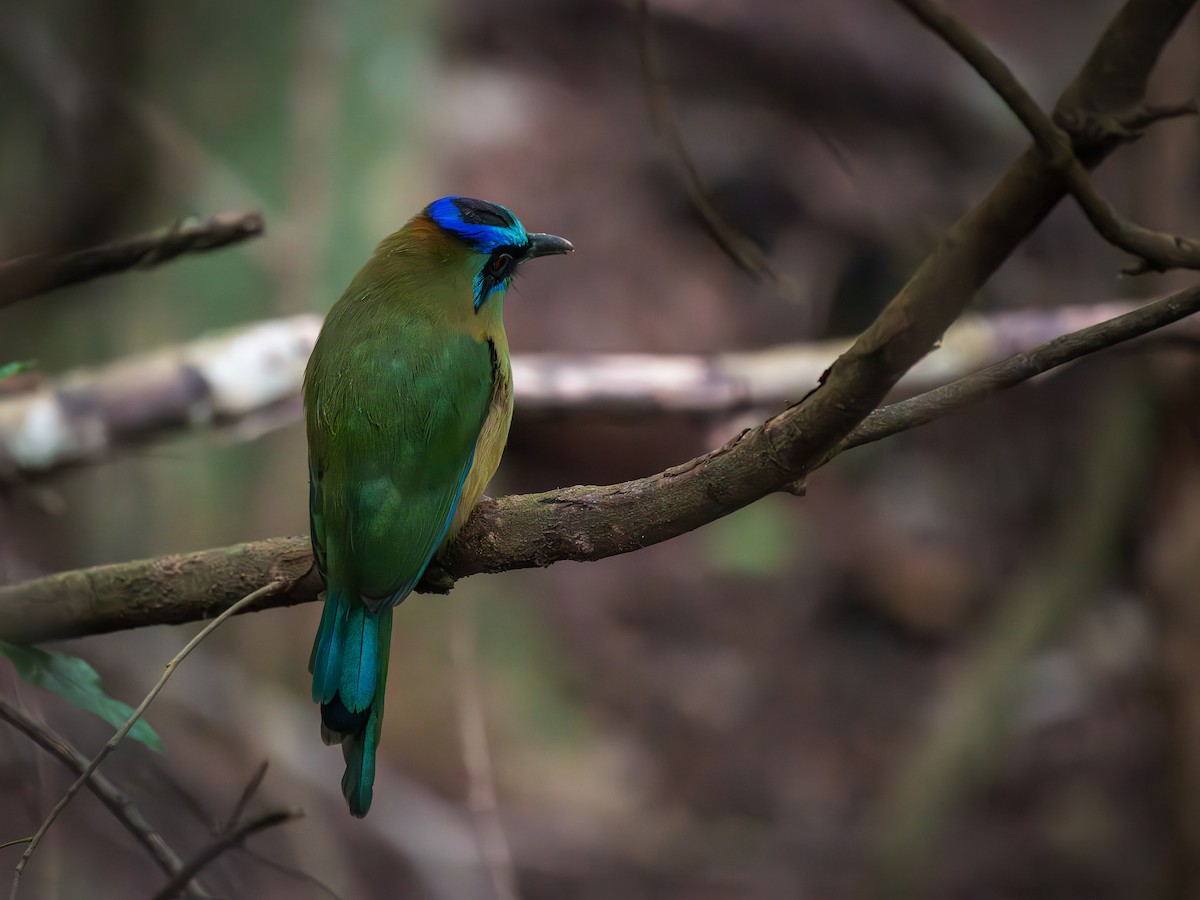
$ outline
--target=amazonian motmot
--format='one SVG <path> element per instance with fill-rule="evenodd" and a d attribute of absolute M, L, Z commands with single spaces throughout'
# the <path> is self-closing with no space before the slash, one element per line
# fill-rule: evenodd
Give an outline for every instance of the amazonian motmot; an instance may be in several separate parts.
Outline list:
<path fill-rule="evenodd" d="M 370 809 L 383 713 L 393 609 L 413 590 L 433 557 L 462 527 L 499 464 L 509 429 L 513 405 L 509 351 L 502 319 L 502 299 L 517 269 L 528 259 L 572 251 L 571 243 L 553 235 L 529 233 L 505 207 L 479 200 L 450 196 L 435 201 L 381 243 L 328 314 L 307 366 L 304 385 L 310 480 L 310 526 L 315 562 L 326 585 L 323 613 L 310 658 L 313 700 L 321 705 L 321 735 L 327 744 L 341 743 L 346 766 L 342 786 L 351 814 L 362 817 Z"/>

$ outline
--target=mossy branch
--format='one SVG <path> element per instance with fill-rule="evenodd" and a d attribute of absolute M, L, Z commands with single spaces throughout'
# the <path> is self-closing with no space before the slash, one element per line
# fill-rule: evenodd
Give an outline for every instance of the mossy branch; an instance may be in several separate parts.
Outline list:
<path fill-rule="evenodd" d="M 903 374 L 934 347 L 986 280 L 1067 193 L 1062 169 L 1035 147 L 1026 152 L 980 203 L 952 226 L 896 297 L 827 372 L 820 387 L 798 404 L 747 431 L 721 449 L 647 478 L 606 486 L 578 486 L 542 494 L 510 497 L 481 505 L 439 566 L 451 578 L 570 560 L 591 560 L 635 550 L 682 534 L 790 485 L 851 443 L 928 421 L 932 399 L 913 398 L 905 414 L 881 427 L 887 409 L 872 413 Z M 180 622 L 212 615 L 257 586 L 277 580 L 282 585 L 254 608 L 312 600 L 319 590 L 304 538 L 282 538 L 235 547 L 62 574 L 0 590 L 0 636 L 27 641 L 70 636 L 146 624 Z M 1147 78 L 1159 53 L 1193 3 L 1180 0 L 1128 0 L 1104 33 L 1090 58 L 1055 110 L 1059 123 L 1068 123 L 1075 157 L 1090 168 L 1132 135 L 1125 123 L 1142 109 Z M 1006 362 L 1018 374 L 992 382 L 993 375 L 970 376 L 940 391 L 936 416 L 1033 373 L 1154 328 L 1164 308 L 1156 304 L 1122 318 L 1128 327 L 1094 337 L 1094 344 L 1049 347 Z M 1170 314 L 1178 318 L 1194 309 L 1195 291 L 1171 299 Z"/>

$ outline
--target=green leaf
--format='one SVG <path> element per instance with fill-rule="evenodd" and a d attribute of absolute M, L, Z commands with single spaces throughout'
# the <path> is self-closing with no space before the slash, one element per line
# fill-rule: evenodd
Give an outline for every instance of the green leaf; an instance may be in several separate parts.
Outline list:
<path fill-rule="evenodd" d="M 0 365 L 0 380 L 30 369 L 34 366 L 33 361 L 16 361 Z"/>
<path fill-rule="evenodd" d="M 133 714 L 132 707 L 107 695 L 101 687 L 99 675 L 86 661 L 80 658 L 31 646 L 22 646 L 0 641 L 0 655 L 9 659 L 14 665 L 20 677 L 29 683 L 55 693 L 77 706 L 95 714 L 117 729 Z M 128 735 L 160 753 L 163 749 L 161 739 L 143 718 L 137 722 Z"/>

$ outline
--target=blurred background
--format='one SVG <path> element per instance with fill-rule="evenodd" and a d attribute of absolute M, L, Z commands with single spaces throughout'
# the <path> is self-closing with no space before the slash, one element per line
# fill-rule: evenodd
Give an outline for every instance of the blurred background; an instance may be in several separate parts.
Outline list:
<path fill-rule="evenodd" d="M 448 598 L 413 595 L 396 619 L 382 771 L 369 818 L 352 820 L 340 797 L 341 754 L 321 745 L 305 667 L 319 611 L 315 603 L 231 620 L 186 662 L 146 716 L 165 741 L 164 755 L 128 741 L 103 767 L 183 858 L 208 842 L 263 759 L 271 765 L 252 807 L 302 806 L 307 815 L 220 857 L 202 878 L 215 897 L 490 898 L 504 853 L 481 865 L 479 816 L 471 812 L 463 727 L 481 710 L 508 857 L 521 898 L 847 898 L 913 895 L 939 899 L 1200 897 L 1200 425 L 1195 345 L 1166 338 L 1107 353 L 922 428 L 849 453 L 810 477 L 805 499 L 779 494 L 682 538 L 610 560 L 466 579 Z M 882 0 L 654 0 L 654 38 L 679 125 L 718 210 L 794 282 L 799 301 L 746 274 L 711 239 L 648 112 L 633 8 L 617 0 L 182 2 L 0 2 L 0 258 L 88 246 L 199 214 L 259 208 L 269 228 L 257 241 L 40 297 L 0 313 L 0 362 L 36 359 L 35 380 L 241 324 L 328 308 L 378 240 L 435 197 L 453 193 L 504 202 L 530 227 L 571 238 L 575 255 L 529 268 L 505 304 L 512 351 L 718 352 L 854 334 L 890 298 L 944 229 L 981 197 L 1028 141 L 1002 103 L 940 42 Z M 0 484 L 0 583 L 78 567 L 307 532 L 305 446 L 300 426 L 204 430 L 91 465 Z M 689 416 L 523 415 L 519 394 L 511 442 L 492 495 L 641 477 L 701 453 L 776 410 Z M 1123 260 L 1065 203 L 988 283 L 976 306 L 985 312 L 1139 300 L 1188 284 L 1188 275 L 1116 278 Z M 1075 74 L 1118 2 L 954 2 L 1046 107 Z M 91 796 L 76 800 L 30 864 L 25 897 L 149 897 L 163 877 Z M 1200 233 L 1198 125 L 1179 119 L 1116 154 L 1096 179 L 1116 207 L 1156 229 Z M 72 778 L 16 731 L 0 725 L 0 843 L 29 834 Z M 198 626 L 145 629 L 62 644 L 97 667 L 111 693 L 135 704 Z M 0 692 L 92 754 L 111 731 L 102 722 L 26 684 L 0 661 Z M 1148 96 L 1172 102 L 1200 92 L 1200 21 L 1191 17 L 1163 56 Z"/>

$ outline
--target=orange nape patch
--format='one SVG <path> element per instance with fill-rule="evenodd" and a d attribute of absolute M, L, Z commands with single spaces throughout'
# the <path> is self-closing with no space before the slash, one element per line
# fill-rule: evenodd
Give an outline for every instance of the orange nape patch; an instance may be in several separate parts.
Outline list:
<path fill-rule="evenodd" d="M 410 275 L 419 270 L 428 273 L 430 269 L 442 270 L 446 262 L 459 256 L 465 259 L 470 253 L 470 248 L 454 236 L 448 234 L 431 219 L 425 212 L 421 212 L 408 221 L 401 229 L 382 239 L 376 247 L 369 265 L 384 266 L 385 270 L 407 271 Z"/>
<path fill-rule="evenodd" d="M 410 238 L 427 246 L 441 245 L 447 248 L 462 249 L 465 245 L 459 238 L 448 234 L 430 218 L 426 212 L 422 211 L 412 218 L 396 236 L 406 235 Z"/>

